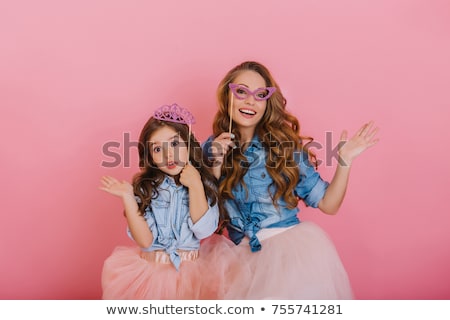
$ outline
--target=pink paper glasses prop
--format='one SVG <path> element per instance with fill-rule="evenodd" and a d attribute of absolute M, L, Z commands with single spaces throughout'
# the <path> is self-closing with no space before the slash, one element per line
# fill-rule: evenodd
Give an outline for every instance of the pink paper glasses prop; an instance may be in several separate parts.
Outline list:
<path fill-rule="evenodd" d="M 242 85 L 231 83 L 230 82 L 229 86 L 234 96 L 238 99 L 242 100 L 248 98 L 249 95 L 253 96 L 256 101 L 263 101 L 269 99 L 274 92 L 276 91 L 276 87 L 267 87 L 259 88 L 254 91 L 248 90 L 250 89 L 245 86 Z"/>
<path fill-rule="evenodd" d="M 231 135 L 232 122 L 233 100 L 233 96 L 240 100 L 246 99 L 251 95 L 257 101 L 261 101 L 268 100 L 277 89 L 274 87 L 267 87 L 259 88 L 253 91 L 245 86 L 233 83 L 229 83 L 228 86 L 232 92 L 230 105 L 229 109 L 230 115 L 230 119 L 229 132 Z"/>
<path fill-rule="evenodd" d="M 166 121 L 184 124 L 188 125 L 189 130 L 188 137 L 188 159 L 189 161 L 190 149 L 190 143 L 192 131 L 192 126 L 195 122 L 194 116 L 186 109 L 175 103 L 171 105 L 164 105 L 157 109 L 154 113 L 154 118 L 162 121 Z"/>

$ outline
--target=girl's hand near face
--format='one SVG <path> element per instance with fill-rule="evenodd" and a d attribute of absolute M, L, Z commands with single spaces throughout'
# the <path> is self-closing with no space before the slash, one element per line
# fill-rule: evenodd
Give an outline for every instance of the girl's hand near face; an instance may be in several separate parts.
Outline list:
<path fill-rule="evenodd" d="M 187 187 L 188 188 L 203 186 L 200 174 L 198 170 L 193 166 L 189 163 L 183 168 L 183 169 L 180 174 L 180 183 Z"/>
<path fill-rule="evenodd" d="M 189 212 L 193 223 L 197 222 L 207 211 L 209 207 L 200 173 L 195 167 L 188 163 L 183 169 L 180 175 L 180 183 L 187 187 L 189 190 Z"/>

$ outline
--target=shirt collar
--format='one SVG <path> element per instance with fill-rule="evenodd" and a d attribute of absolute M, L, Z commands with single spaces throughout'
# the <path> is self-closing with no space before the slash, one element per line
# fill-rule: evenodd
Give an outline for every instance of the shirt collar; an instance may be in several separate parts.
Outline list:
<path fill-rule="evenodd" d="M 249 144 L 249 147 L 247 148 L 255 148 L 262 149 L 263 147 L 262 143 L 257 135 L 254 135 L 252 139 Z"/>
<path fill-rule="evenodd" d="M 183 185 L 177 185 L 174 178 L 172 176 L 166 175 L 161 185 L 163 187 L 169 186 L 176 189 L 180 189 L 183 188 Z"/>

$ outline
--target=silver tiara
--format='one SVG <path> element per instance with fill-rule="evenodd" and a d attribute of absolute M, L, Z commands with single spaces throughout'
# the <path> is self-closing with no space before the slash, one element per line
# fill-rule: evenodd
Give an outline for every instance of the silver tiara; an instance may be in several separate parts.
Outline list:
<path fill-rule="evenodd" d="M 186 109 L 175 103 L 171 105 L 164 105 L 158 108 L 154 113 L 154 118 L 158 119 L 162 121 L 166 121 L 180 123 L 189 125 L 195 123 L 195 119 L 193 115 Z"/>

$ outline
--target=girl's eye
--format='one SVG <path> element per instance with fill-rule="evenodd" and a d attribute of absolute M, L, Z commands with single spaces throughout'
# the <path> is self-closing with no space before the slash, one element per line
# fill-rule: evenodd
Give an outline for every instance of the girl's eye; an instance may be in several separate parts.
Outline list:
<path fill-rule="evenodd" d="M 259 91 L 257 95 L 258 97 L 259 98 L 263 99 L 268 95 L 268 91 L 266 90 L 262 90 L 260 91 Z"/>
<path fill-rule="evenodd" d="M 236 91 L 239 95 L 246 95 L 246 91 L 245 90 L 241 88 L 237 88 Z"/>
<path fill-rule="evenodd" d="M 153 148 L 153 152 L 156 153 L 160 152 L 161 151 L 161 147 L 160 146 L 156 146 Z"/>
<path fill-rule="evenodd" d="M 179 145 L 179 141 L 178 140 L 174 140 L 171 142 L 171 146 L 174 147 L 178 146 Z"/>

